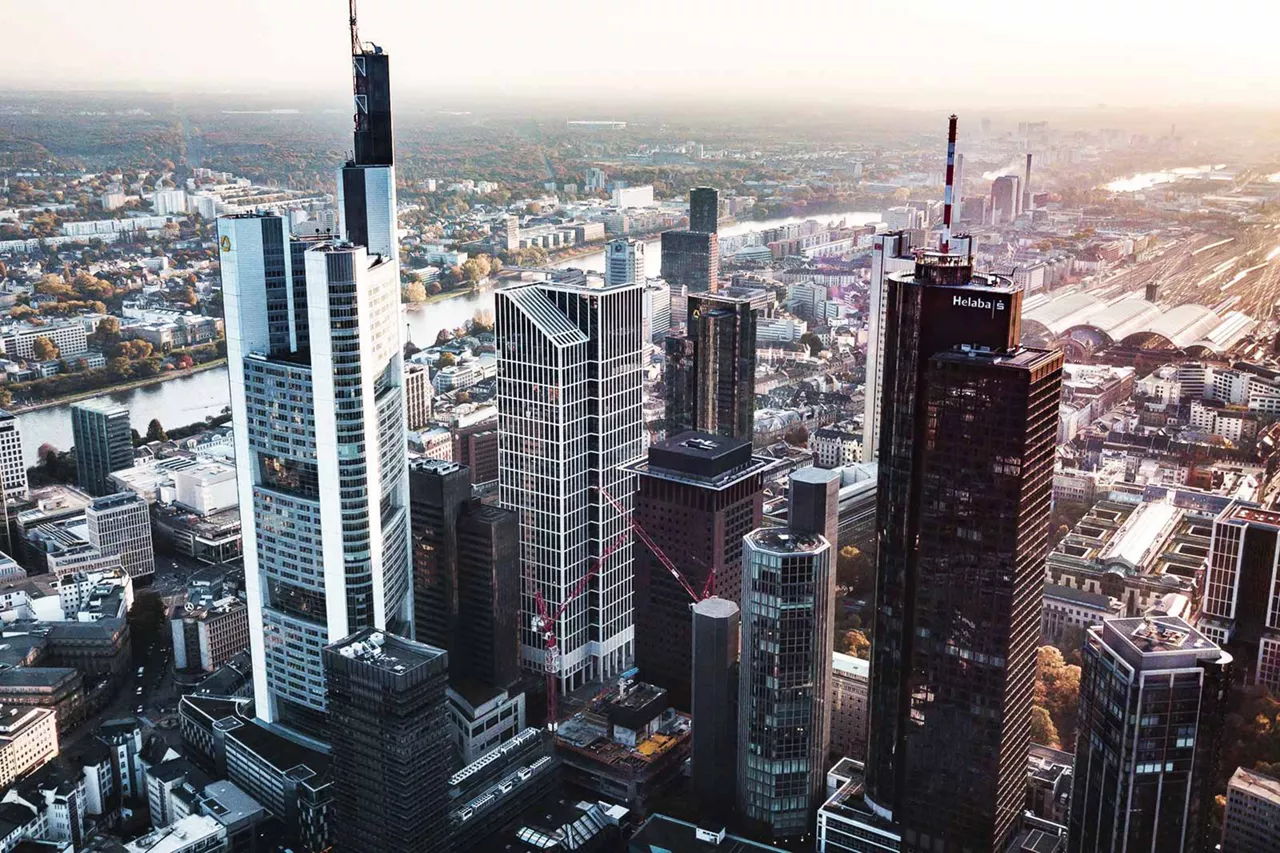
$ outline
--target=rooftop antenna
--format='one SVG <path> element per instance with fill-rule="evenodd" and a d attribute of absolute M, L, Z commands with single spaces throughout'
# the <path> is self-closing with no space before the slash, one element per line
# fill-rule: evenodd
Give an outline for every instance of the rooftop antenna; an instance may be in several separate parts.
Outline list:
<path fill-rule="evenodd" d="M 949 255 L 952 221 L 954 172 L 955 168 L 955 155 L 957 131 L 957 116 L 953 113 L 949 118 L 948 144 L 946 164 L 943 217 L 943 227 L 940 244 L 940 253 Z"/>
<path fill-rule="evenodd" d="M 352 46 L 352 54 L 356 55 L 361 53 L 360 42 L 358 33 L 357 10 L 357 4 L 356 0 L 349 0 L 349 22 Z"/>

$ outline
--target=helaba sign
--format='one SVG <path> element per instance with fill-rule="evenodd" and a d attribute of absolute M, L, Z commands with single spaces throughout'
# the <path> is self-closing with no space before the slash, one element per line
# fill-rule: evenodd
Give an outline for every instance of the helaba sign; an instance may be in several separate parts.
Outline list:
<path fill-rule="evenodd" d="M 970 296 L 954 295 L 952 305 L 958 307 L 974 308 L 991 311 L 1003 311 L 1007 310 L 1006 302 L 1002 299 L 997 298 L 993 299 L 984 299 L 980 297 Z"/>

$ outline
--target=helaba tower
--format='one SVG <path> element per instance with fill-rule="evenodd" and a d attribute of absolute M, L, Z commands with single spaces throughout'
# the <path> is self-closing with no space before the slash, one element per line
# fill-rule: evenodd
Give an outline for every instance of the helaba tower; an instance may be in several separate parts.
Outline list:
<path fill-rule="evenodd" d="M 412 623 L 403 356 L 388 58 L 378 47 L 360 43 L 352 16 L 352 59 L 355 95 L 354 155 L 338 172 L 340 231 L 338 237 L 294 238 L 284 217 L 263 212 L 222 217 L 218 226 L 248 598 L 256 714 L 265 722 L 319 742 L 327 737 L 323 647 L 369 627 L 409 636 Z"/>

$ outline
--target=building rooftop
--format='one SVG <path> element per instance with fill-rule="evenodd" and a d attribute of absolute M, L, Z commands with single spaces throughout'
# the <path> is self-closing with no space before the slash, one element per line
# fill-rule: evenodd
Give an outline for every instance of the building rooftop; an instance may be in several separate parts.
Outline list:
<path fill-rule="evenodd" d="M 1107 619 L 1101 626 L 1090 629 L 1091 636 L 1101 638 L 1103 644 L 1120 656 L 1137 671 L 1155 671 L 1196 666 L 1203 661 L 1230 660 L 1230 655 L 1181 618 L 1170 616 L 1146 616 L 1144 617 Z"/>
<path fill-rule="evenodd" d="M 697 614 L 713 618 L 729 618 L 739 613 L 740 607 L 733 601 L 715 596 L 711 596 L 692 605 L 692 610 Z"/>
<path fill-rule="evenodd" d="M 1047 598 L 1055 598 L 1069 601 L 1103 610 L 1109 610 L 1113 599 L 1106 595 L 1055 584 L 1045 583 L 1042 594 Z"/>
<path fill-rule="evenodd" d="M 445 650 L 396 636 L 396 635 L 373 629 L 365 629 L 337 643 L 331 644 L 327 649 L 345 658 L 355 660 L 374 668 L 399 675 L 420 667 L 444 664 L 448 656 Z"/>
<path fill-rule="evenodd" d="M 760 528 L 747 535 L 746 540 L 758 549 L 778 553 L 798 553 L 815 552 L 827 546 L 826 540 L 819 534 L 804 532 L 796 532 L 788 528 Z"/>
<path fill-rule="evenodd" d="M 1266 800 L 1280 806 L 1280 780 L 1255 771 L 1240 767 L 1235 772 L 1229 781 L 1229 789 L 1240 790 L 1254 797 Z"/>
<path fill-rule="evenodd" d="M 232 826 L 254 815 L 263 811 L 263 806 L 256 800 L 230 781 L 217 781 L 204 786 L 201 806 L 213 817 L 225 826 Z"/>
<path fill-rule="evenodd" d="M 629 841 L 632 849 L 665 853 L 746 853 L 750 851 L 777 851 L 774 847 L 729 834 L 722 825 L 707 823 L 697 825 L 661 814 L 652 814 Z"/>
<path fill-rule="evenodd" d="M 330 770 L 330 761 L 328 756 L 275 732 L 256 720 L 247 720 L 246 724 L 226 733 L 227 738 L 235 740 L 260 757 L 281 773 L 292 773 L 306 779 L 306 774 L 295 772 L 303 767 L 321 777 L 327 777 Z"/>
<path fill-rule="evenodd" d="M 833 652 L 833 670 L 838 673 L 854 677 L 869 678 L 870 664 L 868 660 L 837 652 Z"/>

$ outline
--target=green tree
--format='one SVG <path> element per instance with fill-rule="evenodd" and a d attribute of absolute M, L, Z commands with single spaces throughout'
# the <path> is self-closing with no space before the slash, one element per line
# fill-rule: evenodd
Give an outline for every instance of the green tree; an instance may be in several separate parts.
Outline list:
<path fill-rule="evenodd" d="M 146 442 L 155 441 L 163 442 L 167 440 L 167 435 L 161 423 L 158 419 L 152 419 L 149 423 L 146 435 Z"/>
<path fill-rule="evenodd" d="M 38 361 L 44 361 L 57 359 L 60 353 L 59 348 L 48 338 L 44 336 L 39 336 L 34 341 L 32 347 L 33 358 Z"/>
<path fill-rule="evenodd" d="M 1045 708 L 1038 706 L 1033 706 L 1031 710 L 1031 739 L 1033 743 L 1051 747 L 1057 749 L 1062 747 L 1058 731 L 1049 713 Z"/>

